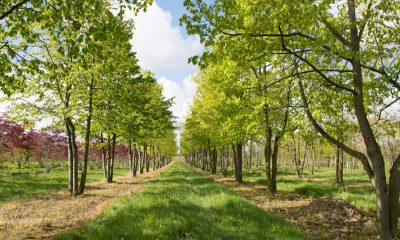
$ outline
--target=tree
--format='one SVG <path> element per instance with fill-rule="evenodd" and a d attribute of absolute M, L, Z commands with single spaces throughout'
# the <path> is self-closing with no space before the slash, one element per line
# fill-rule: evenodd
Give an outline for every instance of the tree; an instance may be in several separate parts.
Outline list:
<path fill-rule="evenodd" d="M 391 170 L 388 184 L 386 178 L 384 157 L 376 137 L 376 130 L 368 119 L 381 111 L 373 111 L 371 96 L 375 94 L 377 103 L 386 108 L 383 99 L 390 98 L 397 99 L 399 74 L 398 70 L 399 40 L 398 28 L 399 16 L 399 3 L 390 3 L 386 1 L 375 2 L 366 0 L 357 2 L 349 0 L 343 5 L 338 1 L 323 1 L 311 4 L 305 4 L 301 1 L 293 1 L 289 3 L 281 1 L 237 1 L 219 0 L 209 5 L 202 1 L 186 0 L 185 5 L 190 13 L 180 19 L 185 23 L 190 34 L 199 34 L 203 43 L 208 47 L 222 51 L 225 55 L 250 61 L 263 59 L 267 61 L 274 55 L 285 55 L 295 59 L 294 71 L 287 78 L 296 79 L 304 108 L 307 116 L 315 128 L 322 136 L 345 152 L 361 161 L 375 188 L 377 199 L 378 232 L 382 239 L 395 239 L 397 228 L 399 193 L 400 183 L 400 154 Z M 325 126 L 314 118 L 312 106 L 305 90 L 313 84 L 321 85 L 320 96 L 327 92 L 334 92 L 348 97 L 351 102 L 350 108 L 347 114 L 355 118 L 367 151 L 367 155 L 346 145 L 326 130 Z M 199 60 L 202 65 L 214 57 L 212 52 L 206 51 Z M 197 62 L 200 58 L 194 57 L 192 61 Z M 304 76 L 308 77 L 306 82 Z"/>
<path fill-rule="evenodd" d="M 117 142 L 118 110 L 123 108 L 119 91 L 128 81 L 137 79 L 137 75 L 140 71 L 129 41 L 132 35 L 132 24 L 123 20 L 124 9 L 123 4 L 117 16 L 111 13 L 109 2 L 101 0 L 90 2 L 83 1 L 73 4 L 67 8 L 64 2 L 54 6 L 47 2 L 43 2 L 44 5 L 48 4 L 61 13 L 47 22 L 40 22 L 37 28 L 41 30 L 40 35 L 35 38 L 36 50 L 31 53 L 36 59 L 40 59 L 40 71 L 32 74 L 25 83 L 26 86 L 22 92 L 11 96 L 18 106 L 13 113 L 17 118 L 25 114 L 24 118 L 51 116 L 59 126 L 64 125 L 67 136 L 68 148 L 70 188 L 71 196 L 84 193 L 90 144 L 92 137 L 92 124 L 94 113 L 103 111 L 104 117 L 100 116 L 103 125 L 110 124 L 104 131 L 108 140 L 108 160 L 112 163 L 108 165 L 108 180 L 112 182 L 114 155 Z M 79 135 L 84 137 L 85 141 L 84 145 L 83 164 L 80 186 L 78 184 L 79 147 L 77 141 Z M 141 3 L 134 7 L 145 7 L 148 1 L 133 1 Z"/>
<path fill-rule="evenodd" d="M 9 95 L 16 91 L 24 88 L 26 84 L 26 79 L 40 72 L 41 59 L 36 57 L 35 54 L 43 41 L 44 33 L 49 32 L 55 35 L 62 34 L 63 31 L 84 26 L 83 19 L 88 16 L 90 11 L 97 14 L 105 12 L 99 11 L 99 7 L 109 6 L 108 1 L 90 1 L 92 2 L 65 0 L 3 0 L 0 6 L 0 22 L 2 26 L 0 33 L 0 91 Z M 148 5 L 152 3 L 152 0 L 120 0 L 118 2 L 121 9 L 126 8 L 131 8 L 135 14 L 141 10 L 145 10 Z M 81 42 L 84 38 L 75 37 L 72 42 Z M 68 24 L 64 25 L 67 21 Z"/>

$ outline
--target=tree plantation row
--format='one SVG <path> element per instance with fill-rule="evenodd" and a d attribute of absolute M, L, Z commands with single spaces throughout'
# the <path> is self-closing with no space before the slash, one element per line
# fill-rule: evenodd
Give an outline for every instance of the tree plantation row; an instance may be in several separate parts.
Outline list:
<path fill-rule="evenodd" d="M 27 135 L 36 135 L 32 141 L 39 141 L 43 144 L 49 142 L 36 139 L 41 137 L 60 138 L 47 148 L 65 141 L 65 145 L 49 150 L 58 151 L 57 156 L 68 159 L 69 190 L 71 195 L 84 194 L 89 159 L 100 155 L 105 176 L 108 182 L 112 182 L 115 157 L 118 148 L 123 148 L 130 165 L 132 176 L 139 170 L 143 174 L 144 168 L 149 171 L 151 161 L 154 168 L 164 165 L 177 150 L 173 128 L 174 120 L 170 108 L 172 100 L 163 98 L 162 87 L 157 83 L 153 73 L 141 69 L 129 42 L 133 34 L 134 22 L 123 19 L 126 10 L 136 13 L 152 1 L 122 1 L 117 3 L 105 0 L 82 1 L 48 0 L 17 1 L 9 0 L 0 4 L 0 23 L 2 27 L 0 34 L 0 90 L 7 95 L 1 100 L 10 107 L 7 113 L 7 118 L 23 123 L 22 128 L 31 129 L 41 121 L 53 122 L 48 128 L 51 133 L 39 133 L 32 130 Z M 13 126 L 19 129 L 20 135 L 16 132 L 9 135 L 1 135 L 1 150 L 10 151 L 10 145 L 13 137 L 26 137 L 19 126 Z M 24 154 L 34 154 L 42 151 L 29 143 L 18 144 L 12 146 Z M 14 124 L 8 120 L 2 119 L 2 124 Z M 63 129 L 61 133 L 51 129 Z"/>
<path fill-rule="evenodd" d="M 244 148 L 248 148 L 246 155 L 252 154 L 252 142 L 262 148 L 265 161 L 265 173 L 269 190 L 273 194 L 276 190 L 278 166 L 286 162 L 293 163 L 299 175 L 310 157 L 315 159 L 329 144 L 337 163 L 337 182 L 343 182 L 343 159 L 354 159 L 363 168 L 373 187 L 376 194 L 377 228 L 380 239 L 397 239 L 400 180 L 400 156 L 398 151 L 400 82 L 400 1 L 345 0 L 293 1 L 216 0 L 212 2 L 200 0 L 185 0 L 187 12 L 181 19 L 189 34 L 198 34 L 206 49 L 204 53 L 190 59 L 202 69 L 195 78 L 197 93 L 181 134 L 181 151 L 189 162 L 215 173 L 218 163 L 225 172 L 226 164 L 232 160 L 237 182 L 242 182 L 243 154 Z"/>
<path fill-rule="evenodd" d="M 23 129 L 22 125 L 15 122 L 4 119 L 0 119 L 0 131 L 2 134 L 0 141 L 0 167 L 10 170 L 26 168 L 27 169 L 34 168 L 38 166 L 49 171 L 53 168 L 64 167 L 68 157 L 68 148 L 67 139 L 61 130 L 55 129 L 40 132 L 33 129 L 28 131 Z M 143 173 L 144 170 L 149 171 L 151 166 L 153 170 L 167 164 L 175 153 L 174 151 L 174 145 L 168 146 L 166 144 L 175 144 L 172 142 L 155 142 L 151 145 L 140 146 L 135 144 L 127 145 L 122 142 L 112 146 L 113 152 L 111 161 L 107 157 L 108 146 L 104 143 L 104 139 L 91 139 L 89 150 L 89 155 L 88 164 L 91 169 L 103 168 L 104 172 L 104 176 L 108 181 L 112 182 L 112 175 L 108 178 L 107 165 L 110 161 L 110 169 L 112 174 L 114 167 L 114 160 L 118 162 L 119 167 L 128 167 L 132 176 L 136 176 L 137 172 Z M 77 141 L 79 159 L 84 158 L 84 143 Z M 80 161 L 78 169 L 82 169 L 82 164 Z M 40 173 L 40 170 L 34 169 Z"/>
<path fill-rule="evenodd" d="M 336 183 L 340 184 L 344 182 L 343 173 L 345 169 L 352 173 L 356 170 L 362 169 L 362 163 L 352 156 L 344 153 L 341 149 L 333 145 L 317 134 L 309 135 L 313 138 L 308 138 L 303 135 L 297 130 L 292 134 L 281 141 L 279 150 L 277 156 L 277 166 L 286 166 L 293 170 L 300 179 L 304 176 L 304 172 L 308 175 L 314 175 L 315 171 L 321 168 L 335 168 Z M 214 153 L 211 145 L 205 145 L 201 148 L 193 151 L 187 155 L 187 161 L 196 166 L 208 171 L 215 169 L 215 174 L 218 169 L 224 175 L 228 174 L 228 169 L 235 166 L 234 159 L 234 153 L 232 147 L 227 145 L 223 146 L 219 149 L 215 148 L 216 152 Z M 242 168 L 248 170 L 265 165 L 265 146 L 260 138 L 256 142 L 251 139 L 242 143 Z M 395 160 L 394 152 L 397 151 L 398 141 L 388 138 L 384 143 L 382 147 L 385 158 L 389 160 L 390 167 Z M 360 147 L 360 143 L 352 142 L 352 145 Z"/>

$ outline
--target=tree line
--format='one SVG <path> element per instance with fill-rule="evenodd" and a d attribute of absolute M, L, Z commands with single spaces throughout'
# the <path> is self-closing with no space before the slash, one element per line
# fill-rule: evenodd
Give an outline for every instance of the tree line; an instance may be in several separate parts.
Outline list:
<path fill-rule="evenodd" d="M 5 168 L 16 167 L 17 169 L 26 168 L 30 168 L 32 163 L 36 163 L 41 167 L 47 168 L 49 172 L 53 166 L 55 168 L 64 167 L 68 157 L 68 148 L 67 139 L 62 129 L 45 129 L 41 131 L 34 129 L 27 129 L 21 124 L 4 118 L 0 118 L 0 154 L 0 168 Z M 153 144 L 148 152 L 144 146 L 137 145 L 130 149 L 128 144 L 121 141 L 115 145 L 114 155 L 119 167 L 129 167 L 132 175 L 136 176 L 137 170 L 144 169 L 148 172 L 151 164 L 153 170 L 167 164 L 174 152 L 166 154 L 167 146 L 158 144 L 156 149 Z M 92 169 L 99 168 L 104 168 L 106 157 L 105 158 L 104 144 L 98 139 L 92 138 L 90 142 L 88 163 Z M 77 141 L 79 159 L 84 157 L 84 145 L 81 141 Z M 82 162 L 79 162 L 79 170 L 83 167 Z M 8 163 L 14 163 L 14 165 L 8 165 Z M 105 170 L 105 178 L 108 176 Z"/>
<path fill-rule="evenodd" d="M 195 80 L 199 89 L 185 123 L 181 138 L 182 151 L 189 162 L 215 173 L 219 155 L 222 166 L 228 155 L 232 157 L 237 182 L 242 182 L 243 145 L 251 141 L 260 143 L 264 146 L 265 172 L 270 192 L 275 193 L 279 153 L 283 143 L 289 142 L 294 152 L 291 157 L 301 170 L 305 153 L 304 146 L 310 147 L 313 139 L 322 139 L 335 147 L 339 178 L 343 168 L 340 159 L 346 154 L 357 160 L 362 166 L 375 189 L 377 212 L 377 229 L 381 239 L 397 239 L 400 180 L 400 154 L 393 151 L 398 135 L 398 112 L 400 65 L 400 27 L 400 1 L 349 0 L 345 1 L 326 0 L 318 1 L 249 1 L 217 0 L 211 3 L 201 0 L 186 0 L 185 5 L 188 13 L 182 16 L 181 23 L 185 25 L 189 34 L 198 34 L 206 49 L 201 55 L 192 57 L 190 61 L 200 66 L 201 70 Z M 302 148 L 300 153 L 300 141 L 306 141 Z M 387 148 L 392 150 L 389 155 L 384 153 Z"/>
<path fill-rule="evenodd" d="M 0 90 L 7 95 L 3 100 L 13 104 L 7 116 L 20 122 L 36 123 L 44 119 L 52 119 L 54 128 L 64 129 L 66 139 L 69 176 L 69 190 L 72 196 L 84 193 L 91 146 L 101 150 L 105 177 L 108 182 L 112 182 L 116 148 L 119 143 L 125 145 L 127 149 L 132 175 L 139 169 L 140 173 L 150 168 L 150 160 L 154 162 L 153 168 L 164 166 L 176 151 L 174 136 L 174 117 L 169 109 L 173 99 L 165 99 L 162 94 L 162 88 L 152 73 L 141 69 L 130 42 L 133 36 L 134 22 L 123 17 L 127 9 L 135 13 L 146 8 L 152 1 L 138 0 L 113 2 L 106 0 L 79 1 L 63 0 L 34 0 L 20 1 L 8 0 L 0 5 L 0 22 L 2 30 L 0 34 Z M 83 165 L 79 173 L 79 164 Z"/>

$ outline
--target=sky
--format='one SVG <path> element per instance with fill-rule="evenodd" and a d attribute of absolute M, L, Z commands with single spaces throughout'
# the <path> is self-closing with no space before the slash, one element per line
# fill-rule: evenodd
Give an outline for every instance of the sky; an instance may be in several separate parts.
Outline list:
<path fill-rule="evenodd" d="M 178 124 L 182 124 L 185 116 L 188 110 L 195 92 L 195 85 L 190 78 L 199 70 L 194 66 L 188 63 L 188 58 L 202 52 L 202 48 L 198 36 L 188 36 L 184 27 L 179 26 L 179 19 L 185 11 L 183 4 L 183 0 L 157 0 L 145 11 L 136 16 L 129 11 L 126 17 L 134 20 L 135 27 L 134 36 L 131 43 L 139 61 L 139 65 L 144 69 L 152 71 L 156 76 L 159 82 L 163 87 L 165 97 L 170 98 L 174 97 L 174 104 L 171 110 L 177 118 Z"/>

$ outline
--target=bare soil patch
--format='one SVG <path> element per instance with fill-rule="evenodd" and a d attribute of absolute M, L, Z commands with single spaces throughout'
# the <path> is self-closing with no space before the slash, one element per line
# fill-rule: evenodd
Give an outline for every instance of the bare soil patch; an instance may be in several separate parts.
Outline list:
<path fill-rule="evenodd" d="M 8 202 L 0 206 L 0 239 L 48 239 L 77 227 L 98 215 L 101 211 L 118 197 L 138 191 L 144 183 L 148 182 L 167 167 L 139 175 L 136 177 L 127 176 L 115 177 L 115 182 L 111 183 L 100 182 L 88 183 L 87 188 L 84 195 L 76 197 L 70 197 L 67 190 L 45 194 L 26 199 L 19 199 Z"/>
<path fill-rule="evenodd" d="M 207 176 L 215 181 L 228 187 L 237 192 L 263 209 L 274 212 L 300 228 L 306 235 L 312 239 L 364 239 L 376 239 L 375 224 L 375 214 L 370 212 L 365 212 L 346 202 L 340 199 L 330 198 L 324 197 L 315 199 L 292 192 L 284 191 L 279 191 L 273 196 L 269 194 L 265 185 L 245 181 L 239 185 L 233 178 L 220 175 L 213 175 L 209 173 L 193 167 L 195 171 Z"/>

